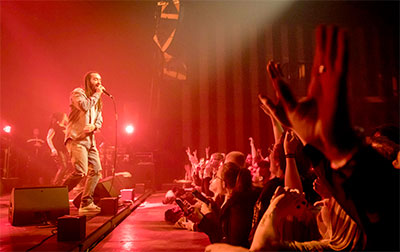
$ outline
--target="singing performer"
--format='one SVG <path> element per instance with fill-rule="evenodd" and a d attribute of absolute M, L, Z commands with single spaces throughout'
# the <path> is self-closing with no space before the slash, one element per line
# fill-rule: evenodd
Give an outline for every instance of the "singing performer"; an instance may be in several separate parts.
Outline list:
<path fill-rule="evenodd" d="M 85 77 L 85 85 L 84 90 L 81 88 L 77 88 L 72 91 L 70 98 L 70 109 L 69 120 L 66 131 L 65 142 L 66 146 L 71 157 L 71 162 L 74 168 L 73 174 L 72 172 L 63 184 L 68 186 L 69 191 L 73 189 L 81 180 L 83 177 L 87 176 L 87 178 L 82 195 L 79 213 L 100 212 L 100 207 L 96 206 L 93 201 L 93 196 L 95 188 L 101 176 L 102 169 L 98 149 L 97 151 L 94 133 L 101 128 L 103 120 L 102 115 L 102 103 L 101 98 L 104 88 L 101 84 L 101 76 L 96 72 L 88 72 Z"/>

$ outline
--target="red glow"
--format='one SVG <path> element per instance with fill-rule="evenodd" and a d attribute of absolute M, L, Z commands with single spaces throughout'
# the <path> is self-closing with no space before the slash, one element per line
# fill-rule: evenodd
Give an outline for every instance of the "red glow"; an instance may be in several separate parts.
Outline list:
<path fill-rule="evenodd" d="M 10 132 L 11 134 L 11 126 L 7 125 L 3 128 L 3 131 L 9 134 Z"/>
<path fill-rule="evenodd" d="M 128 134 L 132 134 L 133 133 L 135 129 L 133 125 L 127 125 L 125 128 L 126 133 Z"/>

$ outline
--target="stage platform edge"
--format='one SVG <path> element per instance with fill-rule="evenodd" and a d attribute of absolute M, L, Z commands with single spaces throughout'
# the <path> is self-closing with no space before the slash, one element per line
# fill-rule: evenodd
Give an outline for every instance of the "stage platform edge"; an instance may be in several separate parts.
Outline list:
<path fill-rule="evenodd" d="M 85 240 L 70 242 L 61 242 L 57 241 L 57 235 L 53 235 L 48 239 L 34 247 L 29 251 L 85 251 L 90 250 L 96 246 L 99 242 L 111 232 L 127 217 L 149 197 L 155 192 L 152 190 L 147 190 L 133 202 L 133 204 L 128 205 L 124 206 L 118 211 L 116 215 L 110 216 L 96 216 L 86 222 L 86 230 L 93 230 L 86 234 Z"/>

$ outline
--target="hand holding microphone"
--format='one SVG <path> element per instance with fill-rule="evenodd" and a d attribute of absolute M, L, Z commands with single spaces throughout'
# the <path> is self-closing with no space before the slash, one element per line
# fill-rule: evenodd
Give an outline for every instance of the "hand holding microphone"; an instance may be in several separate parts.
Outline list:
<path fill-rule="evenodd" d="M 100 84 L 100 85 L 97 86 L 97 89 L 101 91 L 101 92 L 105 94 L 111 98 L 113 98 L 113 96 L 105 90 L 105 87 Z"/>

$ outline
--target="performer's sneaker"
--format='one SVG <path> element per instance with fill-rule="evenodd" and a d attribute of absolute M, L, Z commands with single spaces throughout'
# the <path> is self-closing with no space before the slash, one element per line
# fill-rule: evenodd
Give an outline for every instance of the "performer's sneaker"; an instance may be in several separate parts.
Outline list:
<path fill-rule="evenodd" d="M 79 213 L 91 213 L 96 214 L 94 213 L 99 213 L 101 212 L 101 208 L 96 205 L 93 202 L 88 205 L 84 207 L 82 207 L 82 204 L 79 209 Z"/>

